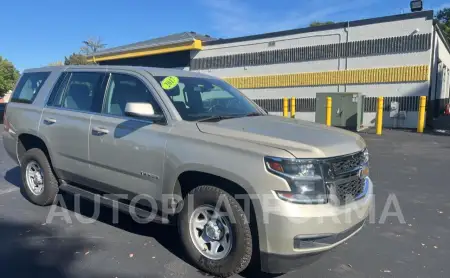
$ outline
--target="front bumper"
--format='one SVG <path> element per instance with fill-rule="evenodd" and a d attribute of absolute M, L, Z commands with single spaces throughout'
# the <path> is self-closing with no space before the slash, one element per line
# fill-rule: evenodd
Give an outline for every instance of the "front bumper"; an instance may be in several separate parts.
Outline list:
<path fill-rule="evenodd" d="M 319 259 L 324 251 L 328 250 L 344 242 L 360 231 L 363 227 L 365 223 L 365 219 L 345 232 L 324 237 L 308 239 L 303 239 L 300 241 L 294 238 L 294 246 L 297 244 L 304 244 L 311 248 L 318 247 L 314 253 L 314 251 L 297 255 L 284 255 L 261 252 L 261 259 L 262 271 L 270 273 L 285 273 L 293 270 L 305 265 L 307 265 Z M 325 247 L 329 245 L 329 248 L 320 250 L 320 247 Z"/>
<path fill-rule="evenodd" d="M 262 265 L 261 269 L 263 272 L 275 274 L 287 273 L 288 272 L 310 264 L 316 261 L 322 257 L 322 253 L 318 253 L 303 255 L 286 255 L 272 254 L 261 252 L 260 257 L 261 255 L 261 265 Z"/>
<path fill-rule="evenodd" d="M 275 205 L 267 208 L 265 213 L 266 241 L 262 246 L 266 246 L 266 250 L 261 249 L 261 264 L 263 272 L 276 273 L 285 273 L 318 258 L 320 254 L 333 248 L 341 244 L 359 232 L 363 227 L 368 216 L 373 200 L 373 185 L 370 179 L 368 178 L 366 195 L 362 198 L 347 205 L 343 206 L 334 206 L 330 204 L 318 205 L 302 205 L 289 203 L 281 200 L 275 200 Z"/>

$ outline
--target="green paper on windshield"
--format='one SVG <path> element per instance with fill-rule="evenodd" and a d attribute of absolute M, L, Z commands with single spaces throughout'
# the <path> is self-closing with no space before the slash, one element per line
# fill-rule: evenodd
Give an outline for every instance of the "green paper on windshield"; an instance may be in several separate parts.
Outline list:
<path fill-rule="evenodd" d="M 179 78 L 175 76 L 168 76 L 161 81 L 161 85 L 164 90 L 170 90 L 177 86 L 179 82 Z"/>

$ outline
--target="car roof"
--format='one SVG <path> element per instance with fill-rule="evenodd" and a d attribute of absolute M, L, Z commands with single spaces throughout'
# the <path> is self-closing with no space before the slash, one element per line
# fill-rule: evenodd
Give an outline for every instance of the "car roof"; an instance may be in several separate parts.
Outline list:
<path fill-rule="evenodd" d="M 123 66 L 101 65 L 70 65 L 68 66 L 49 66 L 45 67 L 28 69 L 24 70 L 24 73 L 32 72 L 53 71 L 69 71 L 72 69 L 80 70 L 84 69 L 89 70 L 125 70 L 138 72 L 140 71 L 144 71 L 148 72 L 152 75 L 157 76 L 168 76 L 172 75 L 180 77 L 187 77 L 210 78 L 215 78 L 215 77 L 208 75 L 200 73 L 178 69 L 162 68 L 151 67 L 129 66 Z"/>

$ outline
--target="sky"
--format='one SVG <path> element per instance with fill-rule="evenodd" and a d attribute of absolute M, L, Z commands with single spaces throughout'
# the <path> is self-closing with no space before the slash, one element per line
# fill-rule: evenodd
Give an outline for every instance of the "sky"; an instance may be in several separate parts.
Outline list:
<path fill-rule="evenodd" d="M 44 66 L 52 62 L 63 61 L 64 57 L 79 51 L 83 40 L 93 37 L 100 37 L 109 48 L 185 31 L 192 31 L 218 38 L 225 38 L 305 27 L 313 21 L 333 21 L 337 22 L 405 13 L 409 11 L 409 0 L 231 0 L 166 0 L 162 1 L 149 0 L 0 0 L 0 56 L 9 60 L 21 71 L 27 68 Z M 450 7 L 450 0 L 424 0 L 424 8 L 438 10 L 445 7 Z"/>

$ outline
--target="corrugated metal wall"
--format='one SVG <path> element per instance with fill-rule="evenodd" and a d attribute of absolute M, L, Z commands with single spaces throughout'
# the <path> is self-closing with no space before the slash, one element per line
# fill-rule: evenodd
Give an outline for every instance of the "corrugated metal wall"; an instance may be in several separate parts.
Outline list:
<path fill-rule="evenodd" d="M 401 96 L 397 97 L 384 97 L 384 111 L 389 111 L 391 102 L 399 102 L 400 111 L 404 111 L 411 112 L 418 111 L 419 102 L 420 96 Z M 257 104 L 265 109 L 270 112 L 283 112 L 283 101 L 282 97 L 277 99 L 253 99 Z M 296 112 L 316 112 L 316 98 L 296 98 Z M 366 97 L 364 104 L 364 112 L 377 112 L 377 97 Z M 290 105 L 289 108 L 290 111 Z"/>
<path fill-rule="evenodd" d="M 370 40 L 356 41 L 323 45 L 309 46 L 285 49 L 281 49 L 257 52 L 193 59 L 191 62 L 191 70 L 198 70 L 252 66 L 299 62 L 307 61 L 322 60 L 350 57 L 368 56 L 425 51 L 430 50 L 431 44 L 431 33 L 426 34 L 421 34 L 413 36 L 407 36 L 384 38 Z"/>

